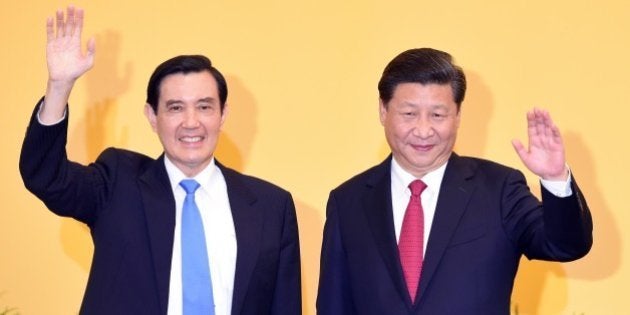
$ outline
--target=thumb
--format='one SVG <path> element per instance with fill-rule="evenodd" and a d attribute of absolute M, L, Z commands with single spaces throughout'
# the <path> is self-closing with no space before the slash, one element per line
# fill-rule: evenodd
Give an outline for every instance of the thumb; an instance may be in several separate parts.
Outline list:
<path fill-rule="evenodd" d="M 92 64 L 93 66 L 95 53 L 96 48 L 95 39 L 94 37 L 90 37 L 87 43 L 87 52 L 86 56 L 91 67 Z"/>
<path fill-rule="evenodd" d="M 90 37 L 87 42 L 87 54 L 88 56 L 92 56 L 95 54 L 96 46 L 95 39 L 94 37 Z"/>
<path fill-rule="evenodd" d="M 523 161 L 527 153 L 527 151 L 523 144 L 522 144 L 520 140 L 514 139 L 511 142 L 516 152 Z"/>

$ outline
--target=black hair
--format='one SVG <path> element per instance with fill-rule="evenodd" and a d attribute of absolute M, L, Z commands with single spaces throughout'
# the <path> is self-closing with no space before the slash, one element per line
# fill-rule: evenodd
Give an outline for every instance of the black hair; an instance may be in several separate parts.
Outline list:
<path fill-rule="evenodd" d="M 417 48 L 404 51 L 388 63 L 384 70 L 381 78 L 378 84 L 379 96 L 385 106 L 391 99 L 398 84 L 403 83 L 438 84 L 450 84 L 452 89 L 454 100 L 459 110 L 464 99 L 466 88 L 466 79 L 462 69 L 458 66 L 454 64 L 452 56 L 445 52 L 430 48 Z"/>
<path fill-rule="evenodd" d="M 224 77 L 216 68 L 212 66 L 210 59 L 202 55 L 180 55 L 165 61 L 156 68 L 150 78 L 147 89 L 147 97 L 146 102 L 151 106 L 155 113 L 157 113 L 160 88 L 161 83 L 166 76 L 179 73 L 185 74 L 198 72 L 207 71 L 213 76 L 216 81 L 218 90 L 221 111 L 223 111 L 227 98 L 228 91 L 226 81 Z"/>

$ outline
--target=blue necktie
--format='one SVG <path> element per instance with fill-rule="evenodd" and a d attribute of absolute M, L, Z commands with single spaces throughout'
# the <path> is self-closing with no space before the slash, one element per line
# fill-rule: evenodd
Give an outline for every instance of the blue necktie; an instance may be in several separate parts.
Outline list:
<path fill-rule="evenodd" d="M 210 272 L 203 224 L 199 210 L 195 202 L 195 191 L 201 186 L 195 180 L 189 179 L 185 179 L 179 183 L 187 193 L 183 205 L 181 229 L 182 273 L 183 305 L 183 315 L 214 315 L 214 306 L 211 277 Z"/>

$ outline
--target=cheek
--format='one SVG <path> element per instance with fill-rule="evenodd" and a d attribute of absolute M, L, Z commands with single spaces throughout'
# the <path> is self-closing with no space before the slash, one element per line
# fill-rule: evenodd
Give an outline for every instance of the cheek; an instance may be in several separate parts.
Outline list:
<path fill-rule="evenodd" d="M 389 122 L 386 121 L 384 125 L 384 129 L 386 137 L 389 138 L 390 141 L 396 139 L 398 136 L 398 132 L 394 125 Z"/>
<path fill-rule="evenodd" d="M 215 132 L 221 129 L 221 127 L 223 124 L 223 116 L 216 115 L 212 115 L 214 116 L 205 117 L 202 122 L 203 126 L 208 130 L 212 132 Z"/>
<path fill-rule="evenodd" d="M 412 131 L 412 128 L 403 123 L 396 123 L 398 124 L 393 124 L 391 127 L 392 134 L 398 139 L 402 141 L 403 140 L 407 138 Z"/>
<path fill-rule="evenodd" d="M 171 138 L 175 133 L 175 128 L 171 127 L 169 123 L 165 121 L 162 121 L 157 124 L 156 129 L 157 127 L 157 132 L 161 138 Z"/>
<path fill-rule="evenodd" d="M 455 138 L 457 134 L 458 127 L 457 124 L 452 124 L 442 129 L 440 133 L 443 139 L 447 139 L 453 141 Z"/>

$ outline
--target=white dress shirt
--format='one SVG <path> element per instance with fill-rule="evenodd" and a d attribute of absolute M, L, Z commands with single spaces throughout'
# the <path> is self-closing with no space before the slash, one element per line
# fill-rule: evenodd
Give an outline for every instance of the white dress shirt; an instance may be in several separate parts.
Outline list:
<path fill-rule="evenodd" d="M 200 211 L 204 227 L 209 261 L 216 315 L 230 315 L 231 313 L 237 249 L 236 235 L 225 180 L 220 170 L 213 159 L 209 165 L 194 178 L 200 185 L 195 194 L 195 200 Z M 176 222 L 174 234 L 173 252 L 171 265 L 168 310 L 169 315 L 182 314 L 182 308 L 181 239 L 181 222 L 182 208 L 186 193 L 183 188 L 179 185 L 180 181 L 187 178 L 165 155 L 164 161 L 176 203 Z"/>
<path fill-rule="evenodd" d="M 411 182 L 417 179 L 411 174 L 403 169 L 393 156 L 391 162 L 391 189 L 393 216 L 396 239 L 398 243 L 402 224 L 411 193 L 408 187 Z M 428 173 L 421 179 L 428 187 L 421 193 L 421 200 L 424 216 L 424 229 L 423 248 L 425 253 L 435 213 L 439 192 L 446 168 L 447 162 L 435 170 Z M 551 181 L 541 179 L 541 184 L 554 195 L 558 197 L 566 197 L 572 194 L 570 182 L 571 177 L 569 172 L 569 178 L 565 181 Z"/>
<path fill-rule="evenodd" d="M 391 167 L 391 188 L 393 215 L 397 243 L 399 241 L 402 224 L 404 216 L 411 194 L 411 192 L 408 186 L 413 181 L 417 179 L 411 174 L 406 171 L 396 162 L 395 158 L 392 158 Z M 424 233 L 423 248 L 425 253 L 435 212 L 439 191 L 447 163 L 433 171 L 428 173 L 421 179 L 427 186 L 421 195 L 421 200 L 424 217 Z"/>
<path fill-rule="evenodd" d="M 237 244 L 235 230 L 225 180 L 220 170 L 216 165 L 213 157 L 210 164 L 194 178 L 200 185 L 195 194 L 195 200 L 200 211 L 203 223 L 211 275 L 216 315 L 230 315 L 231 311 L 237 250 Z M 180 181 L 187 178 L 165 155 L 164 162 L 176 203 L 176 219 L 170 277 L 168 308 L 168 315 L 177 315 L 183 313 L 182 294 L 181 251 L 181 219 L 183 204 L 186 194 L 183 188 L 179 185 Z M 37 115 L 38 122 L 43 125 L 54 125 L 63 121 L 67 115 L 66 110 L 60 120 L 51 124 L 43 124 L 39 117 L 40 103 Z"/>

